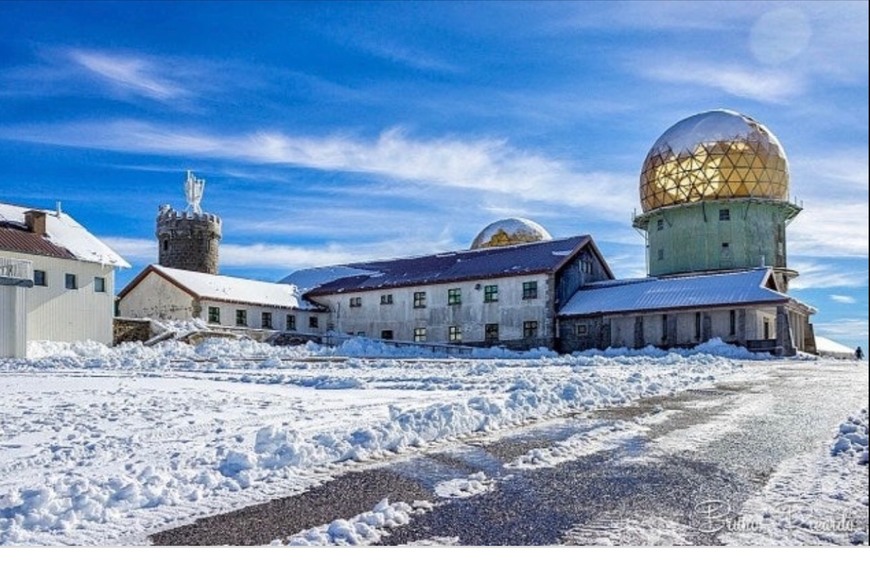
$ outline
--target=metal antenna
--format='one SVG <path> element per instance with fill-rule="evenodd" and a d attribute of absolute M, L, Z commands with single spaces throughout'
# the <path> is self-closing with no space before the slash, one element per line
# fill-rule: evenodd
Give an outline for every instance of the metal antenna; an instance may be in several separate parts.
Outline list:
<path fill-rule="evenodd" d="M 191 211 L 195 214 L 201 214 L 202 210 L 200 203 L 203 196 L 205 184 L 205 180 L 196 178 L 192 171 L 188 170 L 185 185 L 185 193 L 188 206 L 186 211 Z"/>

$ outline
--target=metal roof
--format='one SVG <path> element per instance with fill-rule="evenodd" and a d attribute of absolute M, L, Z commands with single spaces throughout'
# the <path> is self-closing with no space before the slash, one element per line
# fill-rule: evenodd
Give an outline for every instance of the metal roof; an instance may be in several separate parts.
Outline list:
<path fill-rule="evenodd" d="M 73 259 L 77 258 L 70 251 L 53 243 L 42 236 L 13 224 L 0 222 L 0 250 L 19 253 L 45 256 L 66 259 Z"/>
<path fill-rule="evenodd" d="M 687 308 L 766 303 L 777 304 L 789 301 L 791 297 L 766 287 L 768 279 L 772 272 L 768 267 L 744 271 L 691 276 L 611 281 L 590 284 L 580 289 L 559 312 L 559 316 L 585 316 L 629 312 L 654 311 Z"/>
<path fill-rule="evenodd" d="M 323 267 L 296 271 L 280 282 L 294 284 L 302 288 L 313 288 L 307 293 L 312 296 L 355 291 L 362 291 L 414 285 L 431 284 L 532 274 L 555 271 L 592 240 L 588 234 L 561 239 L 509 246 L 450 252 L 416 257 L 348 264 L 335 267 Z"/>

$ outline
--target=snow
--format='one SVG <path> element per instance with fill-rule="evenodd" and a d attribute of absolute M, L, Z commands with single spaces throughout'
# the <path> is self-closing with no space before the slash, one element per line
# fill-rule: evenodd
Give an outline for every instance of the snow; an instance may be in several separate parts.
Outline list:
<path fill-rule="evenodd" d="M 80 260 L 123 268 L 130 268 L 130 264 L 87 230 L 68 214 L 54 210 L 40 210 L 46 212 L 46 232 L 49 240 L 56 245 L 65 248 Z M 0 219 L 25 225 L 25 212 L 32 208 L 27 208 L 0 203 Z"/>
<path fill-rule="evenodd" d="M 484 472 L 479 472 L 468 476 L 468 478 L 459 478 L 440 482 L 436 484 L 434 489 L 437 496 L 443 498 L 466 498 L 484 494 L 492 491 L 495 487 L 495 481 L 487 478 Z"/>
<path fill-rule="evenodd" d="M 833 434 L 831 446 L 789 459 L 779 466 L 761 492 L 746 501 L 741 511 L 739 525 L 720 537 L 725 544 L 748 546 L 868 545 L 868 466 L 867 462 L 868 412 L 866 408 L 844 419 Z"/>
<path fill-rule="evenodd" d="M 389 534 L 389 530 L 408 524 L 414 515 L 418 515 L 432 509 L 432 504 L 424 501 L 416 501 L 412 504 L 401 502 L 391 503 L 385 498 L 375 506 L 372 510 L 348 519 L 337 519 L 330 523 L 295 534 L 284 541 L 277 539 L 271 544 L 275 546 L 362 546 L 376 543 Z"/>
<path fill-rule="evenodd" d="M 656 142 L 649 154 L 666 152 L 669 148 L 676 154 L 692 154 L 699 144 L 705 144 L 723 140 L 745 139 L 756 140 L 765 136 L 780 149 L 780 153 L 784 155 L 778 140 L 766 127 L 748 117 L 731 110 L 723 109 L 718 109 L 697 114 L 682 120 L 663 133 Z M 760 129 L 764 135 L 758 134 Z"/>
<path fill-rule="evenodd" d="M 855 350 L 823 336 L 817 335 L 815 337 L 816 347 L 819 355 L 826 356 L 831 356 L 841 358 L 854 358 Z"/>
<path fill-rule="evenodd" d="M 553 467 L 565 462 L 600 452 L 617 448 L 626 441 L 645 433 L 648 429 L 642 426 L 629 422 L 616 421 L 605 425 L 592 428 L 583 433 L 574 435 L 563 441 L 557 442 L 550 446 L 534 449 L 504 466 L 510 469 L 537 469 Z"/>
<path fill-rule="evenodd" d="M 30 359 L 0 359 L 4 392 L 0 397 L 0 545 L 131 545 L 147 543 L 147 535 L 203 517 L 301 492 L 325 480 L 370 462 L 379 463 L 416 450 L 450 445 L 469 437 L 480 437 L 517 426 L 599 408 L 628 405 L 643 398 L 666 395 L 733 379 L 758 378 L 754 354 L 718 342 L 689 351 L 624 351 L 558 356 L 548 351 L 521 353 L 494 349 L 490 358 L 441 358 L 421 348 L 410 359 L 388 356 L 396 350 L 383 343 L 380 358 L 351 357 L 352 351 L 372 353 L 371 343 L 349 342 L 343 347 L 318 346 L 276 347 L 250 340 L 208 339 L 194 346 L 170 340 L 150 347 L 128 342 L 112 349 L 95 343 L 32 343 Z M 399 524 L 408 508 L 390 503 L 357 520 L 353 515 L 287 542 L 346 544 L 372 542 L 384 533 L 378 522 Z M 602 429 L 593 440 L 579 436 L 516 463 L 540 467 L 618 444 L 644 429 L 641 421 Z M 486 493 L 495 483 L 484 475 L 474 474 L 441 483 L 438 491 L 449 497 Z"/>
<path fill-rule="evenodd" d="M 234 277 L 170 268 L 152 264 L 149 268 L 181 286 L 194 295 L 204 299 L 210 299 L 218 301 L 227 301 L 306 310 L 320 309 L 319 307 L 303 299 L 299 291 L 294 285 L 266 282 Z"/>

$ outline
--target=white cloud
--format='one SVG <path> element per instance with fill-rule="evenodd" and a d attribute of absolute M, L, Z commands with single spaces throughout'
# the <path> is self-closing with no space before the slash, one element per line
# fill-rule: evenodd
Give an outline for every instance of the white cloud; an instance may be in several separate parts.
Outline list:
<path fill-rule="evenodd" d="M 782 102 L 802 92 L 804 88 L 803 81 L 798 75 L 767 68 L 750 69 L 736 64 L 727 64 L 720 61 L 707 62 L 680 60 L 644 66 L 641 70 L 642 74 L 656 80 L 672 84 L 686 84 L 715 89 L 738 97 L 766 102 Z"/>
<path fill-rule="evenodd" d="M 635 177 L 604 172 L 577 171 L 567 163 L 510 146 L 505 140 L 488 138 L 469 140 L 451 137 L 421 140 L 412 138 L 399 128 L 385 130 L 375 140 L 337 134 L 325 137 L 292 136 L 273 131 L 258 131 L 242 135 L 223 135 L 133 121 L 117 121 L 105 123 L 86 122 L 59 126 L 29 126 L 0 129 L 0 137 L 41 143 L 105 149 L 123 152 L 213 158 L 239 162 L 265 163 L 349 172 L 369 173 L 399 180 L 462 190 L 477 190 L 520 200 L 554 202 L 610 214 L 626 212 L 636 206 Z"/>
<path fill-rule="evenodd" d="M 836 294 L 832 294 L 829 296 L 832 301 L 839 303 L 848 304 L 852 304 L 856 303 L 856 299 L 850 296 Z"/>
<path fill-rule="evenodd" d="M 808 200 L 804 202 L 804 209 L 788 230 L 788 250 L 791 256 L 833 257 L 868 257 L 868 204 L 866 199 L 858 201 L 840 200 L 834 203 L 829 200 Z"/>
<path fill-rule="evenodd" d="M 834 338 L 848 338 L 856 340 L 868 338 L 868 319 L 844 318 L 822 323 L 814 323 L 814 329 L 817 334 L 824 335 L 829 335 Z"/>
<path fill-rule="evenodd" d="M 868 273 L 867 269 L 845 269 L 842 263 L 817 262 L 803 261 L 798 260 L 791 263 L 789 267 L 799 272 L 799 276 L 790 283 L 790 289 L 804 289 L 837 288 L 837 287 L 850 288 L 866 287 L 868 280 Z"/>
<path fill-rule="evenodd" d="M 158 100 L 166 100 L 181 97 L 189 94 L 186 90 L 169 79 L 161 76 L 154 62 L 140 57 L 124 56 L 93 51 L 72 50 L 67 54 L 71 60 L 113 86 L 146 97 Z"/>

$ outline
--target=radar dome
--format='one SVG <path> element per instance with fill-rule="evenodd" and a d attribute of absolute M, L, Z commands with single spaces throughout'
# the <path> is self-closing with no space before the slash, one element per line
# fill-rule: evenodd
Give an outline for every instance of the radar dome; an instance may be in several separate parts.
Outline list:
<path fill-rule="evenodd" d="M 659 137 L 645 159 L 640 177 L 640 194 L 643 211 L 648 212 L 662 207 L 708 200 L 739 198 L 761 198 L 787 201 L 789 174 L 785 152 L 774 134 L 762 124 L 749 117 L 730 110 L 714 110 L 691 116 L 673 125 Z"/>
<path fill-rule="evenodd" d="M 520 218 L 508 218 L 491 223 L 478 234 L 471 245 L 471 249 L 507 246 L 534 242 L 551 240 L 552 236 L 539 224 L 531 220 Z"/>

